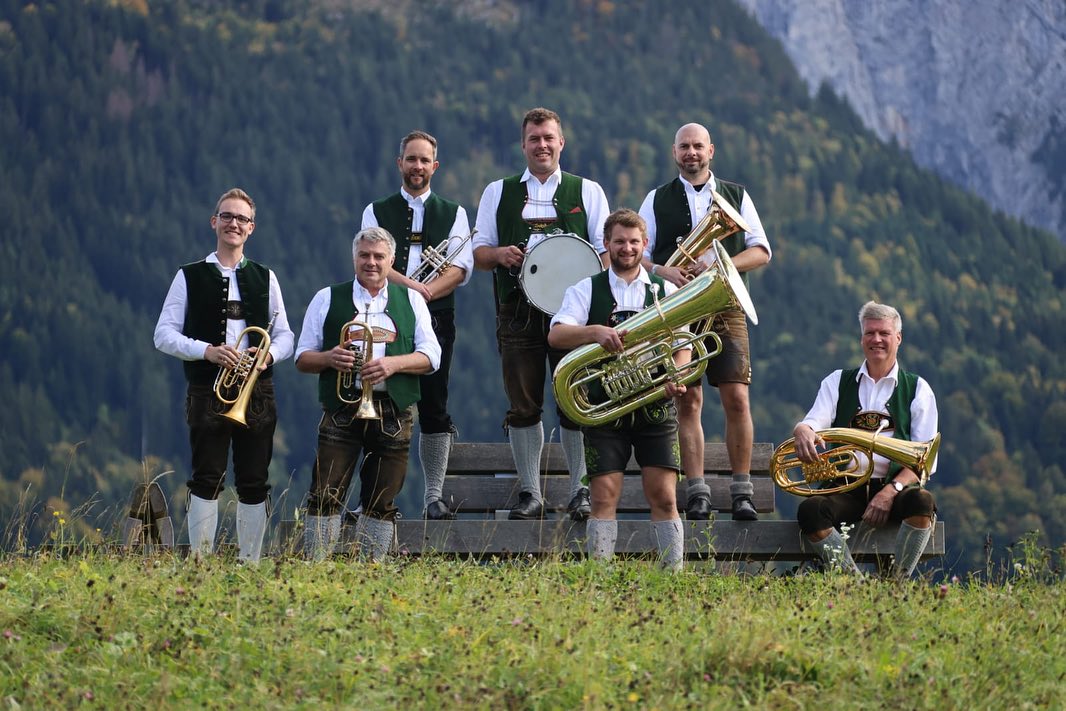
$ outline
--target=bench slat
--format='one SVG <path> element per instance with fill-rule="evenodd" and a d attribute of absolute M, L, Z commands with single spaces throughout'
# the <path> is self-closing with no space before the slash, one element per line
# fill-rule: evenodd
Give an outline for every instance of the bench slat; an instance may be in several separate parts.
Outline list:
<path fill-rule="evenodd" d="M 488 513 L 511 508 L 517 504 L 520 487 L 515 476 L 459 475 L 448 474 L 444 484 L 444 500 L 452 510 L 461 513 Z M 547 511 L 564 511 L 570 500 L 569 476 L 547 476 L 541 478 L 541 486 Z M 623 512 L 648 512 L 648 505 L 643 493 L 639 475 L 625 475 L 618 511 Z M 767 513 L 775 511 L 775 486 L 768 476 L 752 476 L 754 492 L 753 502 L 758 512 Z M 728 512 L 731 506 L 729 490 L 731 476 L 714 476 L 706 478 L 711 489 L 712 505 L 717 511 Z M 683 511 L 687 505 L 687 486 L 682 480 L 677 487 L 678 510 Z"/>

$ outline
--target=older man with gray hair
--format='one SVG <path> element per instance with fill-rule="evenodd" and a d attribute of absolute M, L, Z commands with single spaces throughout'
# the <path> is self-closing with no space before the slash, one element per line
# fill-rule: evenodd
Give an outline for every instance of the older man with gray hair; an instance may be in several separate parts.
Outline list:
<path fill-rule="evenodd" d="M 415 403 L 420 399 L 419 376 L 439 368 L 441 354 L 425 299 L 419 294 L 386 280 L 395 258 L 396 243 L 388 231 L 378 226 L 359 231 L 352 244 L 355 279 L 320 289 L 308 305 L 296 351 L 297 370 L 319 375 L 319 398 L 324 411 L 319 427 L 317 454 L 308 501 L 304 549 L 312 559 L 322 559 L 332 551 L 340 532 L 342 510 L 358 456 L 365 454 L 360 470 L 362 514 L 356 531 L 362 556 L 377 560 L 387 555 L 394 539 L 397 510 L 394 501 L 402 487 L 407 468 Z M 358 406 L 364 387 L 369 389 L 377 417 L 366 418 Z M 363 329 L 347 326 L 353 320 L 368 327 L 373 337 L 372 354 L 361 353 L 364 337 Z M 351 389 L 337 388 L 342 374 L 351 374 Z"/>
<path fill-rule="evenodd" d="M 858 368 L 835 371 L 823 379 L 813 407 L 794 429 L 796 455 L 802 462 L 815 462 L 826 443 L 819 432 L 831 426 L 875 430 L 885 423 L 880 435 L 910 441 L 925 442 L 937 436 L 938 414 L 934 393 L 928 383 L 916 374 L 902 370 L 896 359 L 902 339 L 902 320 L 896 308 L 870 300 L 858 312 L 865 362 Z M 861 520 L 874 527 L 893 522 L 900 523 L 895 552 L 895 573 L 900 578 L 910 577 L 932 533 L 935 516 L 935 500 L 916 471 L 874 454 L 872 478 L 865 485 L 838 494 L 809 496 L 799 506 L 797 517 L 801 531 L 827 564 L 839 566 L 849 572 L 860 573 L 837 527 Z"/>

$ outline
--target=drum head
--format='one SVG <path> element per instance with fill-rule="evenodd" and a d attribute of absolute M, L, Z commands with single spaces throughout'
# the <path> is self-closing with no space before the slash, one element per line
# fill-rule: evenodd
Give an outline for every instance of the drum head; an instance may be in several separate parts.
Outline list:
<path fill-rule="evenodd" d="M 589 242 L 572 234 L 561 234 L 549 237 L 537 243 L 525 256 L 519 277 L 519 282 L 526 297 L 533 306 L 550 315 L 554 315 L 561 307 L 566 289 L 570 286 L 601 271 L 603 267 L 599 257 Z"/>

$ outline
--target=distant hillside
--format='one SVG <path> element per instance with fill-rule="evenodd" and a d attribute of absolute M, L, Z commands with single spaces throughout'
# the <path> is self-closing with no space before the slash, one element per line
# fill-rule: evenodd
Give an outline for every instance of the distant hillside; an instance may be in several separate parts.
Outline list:
<path fill-rule="evenodd" d="M 0 393 L 7 405 L 0 413 L 0 508 L 48 505 L 64 511 L 93 502 L 78 522 L 85 534 L 107 531 L 134 479 L 169 471 L 164 481 L 180 509 L 188 464 L 181 367 L 152 348 L 151 331 L 177 265 L 204 257 L 215 245 L 207 222 L 216 197 L 234 184 L 246 188 L 260 205 L 248 255 L 276 268 L 294 326 L 318 287 L 350 277 L 350 241 L 366 203 L 399 187 L 394 160 L 398 138 L 416 126 L 436 134 L 442 149 L 434 189 L 474 210 L 484 184 L 522 169 L 518 122 L 529 106 L 550 105 L 565 118 L 564 169 L 600 180 L 613 206 L 637 206 L 647 190 L 674 176 L 668 148 L 676 127 L 690 120 L 708 124 L 716 144 L 715 171 L 749 186 L 774 246 L 774 261 L 751 280 L 761 324 L 752 331 L 755 375 L 752 398 L 757 440 L 782 441 L 809 405 L 824 373 L 859 361 L 856 309 L 870 297 L 896 303 L 906 318 L 902 362 L 930 379 L 940 400 L 944 438 L 936 486 L 957 570 L 983 567 L 986 535 L 996 555 L 1030 528 L 1055 545 L 1066 540 L 1066 490 L 1061 433 L 1066 426 L 1065 248 L 1050 235 L 1018 224 L 915 166 L 906 153 L 880 141 L 829 91 L 812 97 L 777 42 L 733 2 L 400 3 L 279 0 L 222 5 L 197 1 L 53 4 L 0 0 L 0 285 Z M 459 337 L 452 381 L 454 413 L 464 440 L 502 440 L 503 397 L 495 344 L 490 276 L 481 273 L 459 293 Z M 272 476 L 278 509 L 290 515 L 306 493 L 318 419 L 314 380 L 284 363 L 277 370 L 280 418 Z M 406 515 L 418 514 L 421 481 L 412 476 L 403 503 Z M 705 415 L 709 436 L 720 439 L 722 417 L 711 396 Z M 795 505 L 781 497 L 785 516 Z"/>
<path fill-rule="evenodd" d="M 1066 238 L 1066 3 L 1035 0 L 1007 3 L 991 0 L 740 0 L 770 33 L 779 39 L 814 92 L 824 82 L 850 102 L 865 124 L 884 140 L 896 140 L 917 162 L 987 200 L 993 207 Z"/>

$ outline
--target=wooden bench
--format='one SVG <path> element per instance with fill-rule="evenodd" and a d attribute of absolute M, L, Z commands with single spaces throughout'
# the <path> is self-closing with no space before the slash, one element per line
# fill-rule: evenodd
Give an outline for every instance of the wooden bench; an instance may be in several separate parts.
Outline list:
<path fill-rule="evenodd" d="M 507 443 L 454 443 L 444 484 L 444 500 L 459 517 L 451 521 L 397 520 L 397 540 L 400 552 L 411 555 L 437 554 L 478 558 L 584 552 L 585 522 L 571 522 L 565 513 L 570 496 L 564 455 L 558 443 L 545 444 L 540 467 L 546 519 L 530 521 L 508 521 L 506 512 L 517 503 L 520 489 L 510 448 Z M 804 561 L 818 557 L 801 537 L 795 520 L 775 520 L 775 488 L 768 470 L 773 444 L 755 443 L 752 461 L 753 502 L 763 521 L 749 522 L 730 520 L 730 468 L 724 443 L 709 442 L 706 446 L 704 466 L 711 492 L 715 521 L 684 521 L 686 556 L 691 559 L 712 558 L 725 561 Z M 631 460 L 626 471 L 619 511 L 617 554 L 625 556 L 648 554 L 657 550 L 636 462 Z M 893 553 L 896 528 L 870 529 L 861 524 L 851 531 L 849 544 L 857 562 L 883 562 Z M 922 558 L 944 555 L 945 525 L 939 521 Z M 281 539 L 300 549 L 292 521 L 282 522 Z M 683 516 L 687 501 L 685 482 L 680 481 L 677 490 L 678 507 Z M 352 543 L 353 525 L 342 528 L 342 544 Z"/>

